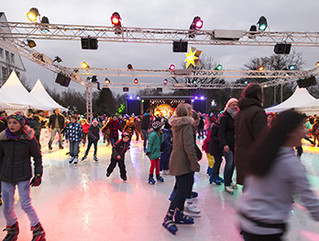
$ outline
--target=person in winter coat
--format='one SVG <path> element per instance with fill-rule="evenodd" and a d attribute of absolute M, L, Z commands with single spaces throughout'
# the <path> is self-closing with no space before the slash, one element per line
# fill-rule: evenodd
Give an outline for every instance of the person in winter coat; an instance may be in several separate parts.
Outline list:
<path fill-rule="evenodd" d="M 118 164 L 120 171 L 120 177 L 124 180 L 122 181 L 127 181 L 126 169 L 125 164 L 125 154 L 127 150 L 128 150 L 130 146 L 129 142 L 130 136 L 128 133 L 124 132 L 122 134 L 122 139 L 118 141 L 113 145 L 112 150 L 111 161 L 106 171 L 106 177 L 109 177 L 113 171 L 116 165 L 117 164 Z"/>
<path fill-rule="evenodd" d="M 185 103 L 177 105 L 176 114 L 169 119 L 169 123 L 172 127 L 173 133 L 173 147 L 170 159 L 170 175 L 175 176 L 177 187 L 175 195 L 172 198 L 169 208 L 162 224 L 167 230 L 173 234 L 176 234 L 177 230 L 176 224 L 194 224 L 194 219 L 183 214 L 184 206 L 187 195 L 192 191 L 192 187 L 194 176 L 193 172 L 200 172 L 200 167 L 196 153 L 193 132 L 193 122 L 191 106 Z"/>
<path fill-rule="evenodd" d="M 252 153 L 246 156 L 249 162 L 249 173 L 245 179 L 245 191 L 237 203 L 238 224 L 245 241 L 281 241 L 286 231 L 286 224 L 289 218 L 293 203 L 293 198 L 298 195 L 304 206 L 309 212 L 313 219 L 319 222 L 319 201 L 317 195 L 311 191 L 307 177 L 305 168 L 298 157 L 294 155 L 293 146 L 301 146 L 301 139 L 305 136 L 306 132 L 304 125 L 306 116 L 298 113 L 292 110 L 288 110 L 279 114 L 269 130 L 265 129 L 256 145 L 252 146 Z"/>
<path fill-rule="evenodd" d="M 173 144 L 172 142 L 173 136 L 170 124 L 169 124 L 167 120 L 164 125 L 164 127 L 162 131 L 163 133 L 163 143 L 161 144 L 161 148 L 163 145 L 163 150 L 161 150 L 160 163 L 160 171 L 163 171 L 163 174 L 169 174 L 169 161 L 172 149 Z"/>
<path fill-rule="evenodd" d="M 42 125 L 40 121 L 40 120 L 39 116 L 35 115 L 34 114 L 32 120 L 30 120 L 28 124 L 35 132 L 35 137 L 38 142 L 40 148 L 41 150 L 40 137 Z"/>
<path fill-rule="evenodd" d="M 243 91 L 240 99 L 238 103 L 239 110 L 235 118 L 235 155 L 234 159 L 236 168 L 237 184 L 244 185 L 245 175 L 246 177 L 246 171 L 249 169 L 247 159 L 247 154 L 250 150 L 252 145 L 257 141 L 261 134 L 264 128 L 267 127 L 267 120 L 265 112 L 262 107 L 263 93 L 261 85 L 257 83 L 250 83 Z"/>
<path fill-rule="evenodd" d="M 212 155 L 214 159 L 214 163 L 211 172 L 209 180 L 210 184 L 214 183 L 213 182 L 217 185 L 222 185 L 220 184 L 224 182 L 224 179 L 219 176 L 219 172 L 222 161 L 223 152 L 220 146 L 220 139 L 218 135 L 220 123 L 220 118 L 218 118 L 211 128 L 210 139 L 210 141 L 208 145 L 208 150 L 210 154 L 211 155 Z"/>
<path fill-rule="evenodd" d="M 136 130 L 135 128 L 136 138 L 136 142 L 140 141 L 139 140 L 139 136 L 140 138 L 141 136 L 142 142 L 144 138 L 143 137 L 141 129 L 142 125 L 142 121 L 140 116 L 137 116 L 139 117 L 135 118 L 135 124 Z"/>
<path fill-rule="evenodd" d="M 0 132 L 1 132 L 7 128 L 7 113 L 5 111 L 1 111 L 0 114 Z M 2 206 L 1 188 L 1 182 L 0 185 L 0 206 Z"/>
<path fill-rule="evenodd" d="M 146 149 L 148 138 L 148 134 L 149 134 L 148 132 L 150 128 L 151 122 L 150 110 L 148 108 L 144 114 L 142 120 L 142 124 L 141 128 L 142 134 L 144 141 L 143 145 L 144 149 L 144 152 L 146 152 L 147 148 Z"/>
<path fill-rule="evenodd" d="M 123 127 L 123 131 L 128 133 L 130 135 L 130 139 L 129 142 L 130 142 L 134 133 L 135 127 L 134 119 L 136 118 L 132 117 L 127 121 L 127 122 L 124 128 Z"/>
<path fill-rule="evenodd" d="M 204 140 L 204 120 L 202 115 L 200 113 L 199 115 L 199 123 L 197 127 L 198 134 L 198 138 L 203 138 Z"/>
<path fill-rule="evenodd" d="M 70 151 L 69 153 L 71 157 L 70 158 L 69 163 L 71 164 L 74 160 L 74 164 L 77 164 L 78 162 L 79 145 L 81 140 L 82 138 L 83 140 L 83 133 L 81 125 L 78 123 L 77 122 L 77 116 L 73 115 L 70 119 L 70 123 L 66 126 L 66 131 L 65 136 L 68 143 L 69 140 L 70 144 L 69 145 Z"/>
<path fill-rule="evenodd" d="M 54 141 L 57 131 L 59 134 L 59 148 L 62 149 L 63 149 L 63 144 L 62 146 L 63 141 L 62 132 L 64 131 L 65 123 L 65 119 L 63 115 L 61 114 L 60 113 L 60 109 L 58 108 L 56 108 L 54 112 L 49 118 L 49 131 L 51 131 L 51 137 L 49 141 L 48 146 L 49 150 L 52 150 L 52 142 Z"/>
<path fill-rule="evenodd" d="M 206 136 L 205 140 L 204 140 L 202 145 L 202 149 L 206 154 L 208 162 L 207 174 L 210 176 L 212 171 L 213 166 L 215 161 L 213 156 L 210 154 L 209 149 L 209 144 L 211 141 L 211 129 L 206 133 Z"/>
<path fill-rule="evenodd" d="M 99 140 L 100 136 L 100 130 L 98 126 L 98 121 L 95 119 L 94 119 L 89 129 L 88 136 L 88 145 L 84 155 L 81 160 L 83 160 L 82 161 L 86 159 L 89 151 L 93 143 L 94 147 L 94 161 L 98 161 L 97 154 L 97 144 Z"/>
<path fill-rule="evenodd" d="M 160 131 L 161 125 L 162 127 L 161 122 L 155 121 L 152 125 L 152 127 L 153 131 L 149 134 L 149 138 L 146 155 L 150 158 L 151 164 L 149 174 L 148 183 L 154 185 L 156 181 L 153 179 L 154 169 L 155 169 L 157 181 L 162 182 L 164 182 L 164 180 L 160 175 L 160 161 L 159 159 L 161 155 L 160 148 L 161 144 L 164 140 L 162 132 Z"/>
<path fill-rule="evenodd" d="M 238 110 L 238 101 L 235 97 L 228 100 L 228 101 L 224 109 L 224 111 L 220 118 L 220 126 L 218 135 L 220 139 L 220 144 L 223 151 L 223 155 L 225 156 L 226 162 L 224 170 L 224 176 L 225 184 L 224 182 L 225 191 L 230 194 L 233 194 L 233 189 L 231 188 L 232 182 L 232 178 L 234 170 L 234 119 L 236 114 Z M 233 188 L 237 188 L 234 185 Z"/>
<path fill-rule="evenodd" d="M 123 132 L 122 131 L 122 129 L 117 117 L 118 116 L 112 115 L 112 117 L 109 121 L 106 126 L 106 128 L 109 128 L 110 132 L 110 139 L 112 147 L 118 140 L 119 138 L 119 131 Z"/>
<path fill-rule="evenodd" d="M 40 149 L 36 139 L 34 137 L 34 130 L 25 124 L 25 117 L 19 114 L 13 114 L 8 117 L 8 128 L 0 133 L 0 177 L 4 202 L 3 209 L 4 216 L 7 224 L 5 230 L 7 234 L 4 240 L 16 240 L 19 233 L 18 219 L 14 211 L 14 197 L 16 185 L 18 189 L 22 208 L 27 214 L 31 224 L 31 229 L 33 232 L 33 240 L 44 240 L 45 234 L 38 217 L 31 203 L 30 192 L 30 186 L 40 186 L 43 172 L 42 157 Z M 31 157 L 33 157 L 34 165 L 34 172 L 32 173 Z"/>
<path fill-rule="evenodd" d="M 83 132 L 83 147 L 85 146 L 87 138 L 88 138 L 89 133 L 90 123 L 89 125 L 86 119 L 82 119 L 80 122 Z"/>

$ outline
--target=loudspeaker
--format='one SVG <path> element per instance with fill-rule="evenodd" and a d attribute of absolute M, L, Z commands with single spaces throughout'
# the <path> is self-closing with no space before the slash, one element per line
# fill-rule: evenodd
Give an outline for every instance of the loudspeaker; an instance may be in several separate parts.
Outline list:
<path fill-rule="evenodd" d="M 160 93 L 164 92 L 163 91 L 163 89 L 161 88 L 157 88 L 157 92 Z"/>
<path fill-rule="evenodd" d="M 95 38 L 81 38 L 81 45 L 82 49 L 98 49 L 98 40 Z"/>
<path fill-rule="evenodd" d="M 56 78 L 55 82 L 61 85 L 62 86 L 68 87 L 70 83 L 71 79 L 70 77 L 65 75 L 61 73 L 58 73 L 57 77 Z"/>
<path fill-rule="evenodd" d="M 277 54 L 288 54 L 290 53 L 291 45 L 292 44 L 279 43 L 281 44 L 276 44 L 274 48 L 274 52 Z"/>
<path fill-rule="evenodd" d="M 129 92 L 129 88 L 127 87 L 123 87 L 123 92 Z"/>
<path fill-rule="evenodd" d="M 311 76 L 311 77 L 303 79 L 298 80 L 297 83 L 299 88 L 306 88 L 312 86 L 317 85 L 317 82 L 315 77 L 313 76 Z"/>
<path fill-rule="evenodd" d="M 132 115 L 134 113 L 135 116 L 141 114 L 141 101 L 139 100 L 129 100 L 128 98 L 127 103 L 127 113 L 128 115 Z"/>
<path fill-rule="evenodd" d="M 194 100 L 194 102 L 192 102 L 192 107 L 195 111 L 203 113 L 206 113 L 207 112 L 206 107 L 206 99 L 204 100 Z"/>
<path fill-rule="evenodd" d="M 187 52 L 188 44 L 188 42 L 186 41 L 174 41 L 173 44 L 173 52 Z"/>

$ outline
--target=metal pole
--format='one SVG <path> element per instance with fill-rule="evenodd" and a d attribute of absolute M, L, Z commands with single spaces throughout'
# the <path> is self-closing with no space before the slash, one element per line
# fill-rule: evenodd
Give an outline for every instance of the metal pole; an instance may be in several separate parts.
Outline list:
<path fill-rule="evenodd" d="M 274 105 L 276 102 L 276 86 L 274 86 Z"/>
<path fill-rule="evenodd" d="M 90 124 L 91 123 L 93 115 L 92 106 L 92 85 L 88 86 L 86 86 L 86 103 L 87 119 Z"/>
<path fill-rule="evenodd" d="M 281 104 L 283 101 L 283 84 L 281 84 Z"/>

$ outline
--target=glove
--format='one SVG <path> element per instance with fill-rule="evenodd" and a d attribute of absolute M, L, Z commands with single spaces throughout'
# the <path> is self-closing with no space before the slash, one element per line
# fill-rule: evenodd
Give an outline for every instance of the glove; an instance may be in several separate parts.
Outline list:
<path fill-rule="evenodd" d="M 152 154 L 149 152 L 147 152 L 146 155 L 149 156 Z"/>
<path fill-rule="evenodd" d="M 34 177 L 33 177 L 30 183 L 31 186 L 39 186 L 41 183 L 41 179 L 42 179 L 40 174 L 38 174 Z"/>

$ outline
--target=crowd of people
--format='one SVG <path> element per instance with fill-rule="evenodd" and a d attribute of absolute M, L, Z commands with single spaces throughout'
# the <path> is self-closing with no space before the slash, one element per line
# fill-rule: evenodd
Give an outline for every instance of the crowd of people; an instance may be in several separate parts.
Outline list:
<path fill-rule="evenodd" d="M 33 240 L 45 240 L 45 233 L 30 200 L 30 186 L 40 186 L 43 171 L 40 138 L 41 128 L 46 125 L 51 134 L 48 144 L 49 152 L 55 148 L 54 143 L 58 142 L 58 148 L 63 150 L 65 143 L 69 144 L 69 163 L 73 165 L 86 160 L 92 145 L 94 146 L 93 160 L 98 162 L 98 143 L 101 136 L 105 144 L 112 147 L 110 162 L 105 172 L 108 179 L 118 164 L 120 176 L 126 182 L 128 178 L 125 163 L 125 154 L 129 149 L 134 135 L 136 143 L 141 139 L 144 153 L 150 160 L 149 176 L 144 179 L 151 185 L 165 182 L 163 175 L 169 174 L 175 177 L 175 184 L 169 197 L 170 203 L 162 224 L 165 229 L 175 235 L 178 230 L 177 224 L 194 224 L 194 217 L 200 216 L 201 211 L 195 206 L 193 201 L 199 194 L 193 190 L 195 173 L 200 171 L 200 161 L 204 151 L 208 161 L 207 171 L 209 184 L 224 185 L 225 194 L 233 195 L 240 185 L 243 191 L 237 205 L 238 225 L 245 241 L 280 240 L 286 231 L 286 225 L 294 194 L 299 194 L 303 203 L 315 220 L 319 221 L 319 200 L 310 189 L 305 170 L 300 161 L 302 150 L 301 139 L 306 139 L 313 146 L 319 145 L 319 117 L 308 117 L 293 110 L 284 111 L 278 115 L 274 113 L 266 113 L 262 107 L 263 97 L 262 87 L 256 83 L 251 83 L 243 91 L 240 99 L 230 98 L 227 102 L 223 111 L 214 116 L 198 113 L 192 109 L 191 105 L 184 103 L 178 105 L 173 117 L 153 116 L 150 110 L 139 116 L 95 116 L 90 124 L 83 116 L 62 114 L 57 108 L 45 124 L 37 115 L 17 113 L 7 116 L 4 111 L 0 113 L 0 171 L 4 216 L 7 223 L 5 240 L 16 240 L 19 232 L 19 226 L 14 210 L 14 188 L 18 186 L 22 208 L 28 215 L 33 233 Z M 82 144 L 86 149 L 83 156 L 79 159 L 79 150 Z M 223 160 L 225 160 L 222 178 L 220 173 Z M 34 171 L 31 170 L 31 156 L 34 160 Z M 202 146 L 198 147 L 199 139 L 203 139 Z M 232 180 L 236 169 L 236 181 Z M 0 195 L 0 206 L 2 201 Z"/>

